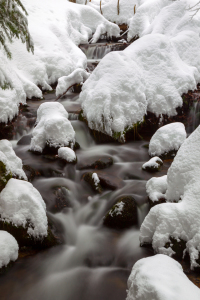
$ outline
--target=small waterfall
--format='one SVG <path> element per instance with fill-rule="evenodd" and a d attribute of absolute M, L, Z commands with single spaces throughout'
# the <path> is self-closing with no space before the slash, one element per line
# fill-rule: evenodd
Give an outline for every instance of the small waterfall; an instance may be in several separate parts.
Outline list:
<path fill-rule="evenodd" d="M 187 133 L 189 134 L 193 132 L 198 126 L 200 123 L 200 102 L 197 101 L 193 103 L 193 106 L 190 111 L 188 119 L 187 129 Z"/>
<path fill-rule="evenodd" d="M 106 54 L 112 51 L 112 47 L 111 45 L 107 45 L 103 44 L 105 45 L 88 45 L 80 46 L 81 50 L 83 51 L 86 56 L 88 60 L 99 60 L 103 58 Z"/>

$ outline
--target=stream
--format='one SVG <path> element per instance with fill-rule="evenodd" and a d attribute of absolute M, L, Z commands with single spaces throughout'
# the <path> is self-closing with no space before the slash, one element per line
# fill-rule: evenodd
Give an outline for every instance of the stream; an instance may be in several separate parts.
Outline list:
<path fill-rule="evenodd" d="M 79 121 L 77 117 L 80 110 L 80 105 L 78 101 L 78 94 L 69 93 L 59 101 L 61 102 L 69 113 L 69 118 L 76 133 L 76 139 L 81 147 L 76 153 L 78 162 L 75 166 L 70 164 L 63 166 L 57 161 L 42 155 L 36 155 L 28 151 L 29 144 L 16 144 L 20 137 L 16 136 L 12 142 L 15 152 L 22 160 L 24 165 L 28 165 L 39 172 L 41 176 L 36 176 L 32 183 L 39 191 L 46 203 L 49 217 L 64 240 L 64 244 L 38 253 L 31 253 L 25 256 L 21 254 L 19 258 L 6 274 L 2 275 L 0 280 L 1 300 L 85 300 L 126 300 L 127 280 L 134 263 L 141 258 L 154 255 L 152 248 L 141 248 L 139 244 L 139 228 L 149 209 L 145 186 L 147 180 L 154 176 L 162 176 L 166 174 L 172 160 L 165 160 L 161 172 L 151 174 L 141 169 L 143 163 L 149 160 L 148 150 L 145 146 L 149 141 L 137 141 L 124 144 L 96 144 L 85 123 Z M 128 230 L 121 231 L 108 229 L 102 226 L 103 217 L 121 195 L 132 195 L 137 203 L 138 218 L 138 225 Z M 112 166 L 102 170 L 96 170 L 95 172 L 108 180 L 114 188 L 97 195 L 81 178 L 84 173 L 93 170 L 84 168 L 99 158 L 105 160 L 112 158 L 114 162 Z M 88 66 L 91 71 L 101 58 L 110 51 L 122 49 L 124 45 L 99 45 L 82 45 L 81 48 L 88 57 Z M 44 99 L 40 101 L 32 100 L 27 101 L 29 118 L 34 118 L 40 104 L 46 101 L 55 101 L 55 94 L 44 94 Z M 56 198 L 59 193 L 66 200 L 66 207 L 60 211 L 57 208 Z M 22 135 L 31 133 L 33 123 L 26 129 L 22 130 Z M 27 118 L 23 117 L 22 121 L 27 127 Z"/>

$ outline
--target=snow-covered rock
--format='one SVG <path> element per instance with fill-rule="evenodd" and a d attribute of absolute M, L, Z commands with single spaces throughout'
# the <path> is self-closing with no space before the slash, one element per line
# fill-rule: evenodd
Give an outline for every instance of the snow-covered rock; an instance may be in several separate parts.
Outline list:
<path fill-rule="evenodd" d="M 98 186 L 100 182 L 100 180 L 97 174 L 98 173 L 93 173 L 92 176 L 93 182 L 94 180 L 94 184 L 96 187 L 97 190 L 98 188 Z"/>
<path fill-rule="evenodd" d="M 149 144 L 149 153 L 151 156 L 155 156 L 155 155 L 159 156 L 174 150 L 178 150 L 186 138 L 186 133 L 184 124 L 183 124 L 179 122 L 175 122 L 175 123 L 168 124 L 159 128 L 156 132 L 152 137 Z"/>
<path fill-rule="evenodd" d="M 20 40 L 15 40 L 10 44 L 6 42 L 12 54 L 12 60 L 9 60 L 1 47 L 0 52 L 0 86 L 4 86 L 5 83 L 10 85 L 13 89 L 3 91 L 0 87 L 0 122 L 8 121 L 8 119 L 12 119 L 18 110 L 18 106 L 20 102 L 24 103 L 27 98 L 35 97 L 42 98 L 42 93 L 38 86 L 39 85 L 44 89 L 51 90 L 50 84 L 55 83 L 61 76 L 67 76 L 78 68 L 86 69 L 87 63 L 87 58 L 78 46 L 80 43 L 87 43 L 94 33 L 93 42 L 97 41 L 101 34 L 107 33 L 108 36 L 118 36 L 120 30 L 116 24 L 111 23 L 93 8 L 86 5 L 79 5 L 63 0 L 53 1 L 55 0 L 36 0 L 32 1 L 26 0 L 22 0 L 22 3 L 25 7 L 28 13 L 29 30 L 34 43 L 34 54 L 27 52 L 25 44 L 22 44 Z M 6 99 L 9 99 L 9 103 L 6 103 Z"/>
<path fill-rule="evenodd" d="M 75 162 L 77 158 L 76 159 L 76 155 L 75 153 L 71 148 L 67 147 L 62 147 L 58 149 L 58 157 L 68 162 Z"/>
<path fill-rule="evenodd" d="M 166 198 L 165 194 L 167 189 L 167 175 L 163 175 L 165 176 L 158 177 L 154 177 L 147 181 L 146 188 L 147 193 L 149 197 L 152 202 L 156 202 L 160 200 L 158 199 L 164 198 L 164 199 Z"/>
<path fill-rule="evenodd" d="M 33 137 L 31 140 L 30 150 L 40 152 L 42 152 L 46 145 L 56 148 L 75 144 L 75 132 L 72 126 L 70 121 L 68 119 L 68 114 L 64 107 L 61 103 L 57 102 L 46 102 L 42 104 L 38 109 L 37 114 L 36 127 L 34 128 L 32 133 Z"/>
<path fill-rule="evenodd" d="M 89 77 L 90 73 L 80 68 L 78 68 L 69 75 L 68 76 L 64 76 L 59 78 L 57 87 L 56 88 L 56 96 L 60 96 L 61 95 L 69 89 L 72 85 L 77 84 L 81 84 Z"/>
<path fill-rule="evenodd" d="M 5 231 L 1 230 L 0 231 L 0 268 L 1 268 L 8 265 L 10 261 L 15 261 L 18 257 L 18 252 L 19 248 L 18 244 L 16 240 L 12 235 Z"/>
<path fill-rule="evenodd" d="M 154 157 L 152 158 L 147 162 L 142 165 L 142 169 L 144 170 L 151 171 L 159 171 L 160 167 L 163 165 L 163 161 L 158 157 Z"/>
<path fill-rule="evenodd" d="M 200 159 L 200 125 L 185 141 L 180 148 L 171 166 L 168 171 L 167 178 L 167 189 L 165 195 L 165 197 L 168 203 L 158 205 L 152 208 L 146 217 L 141 227 L 140 240 L 142 244 L 151 243 L 156 252 L 171 255 L 175 254 L 172 239 L 178 243 L 181 240 L 186 242 L 186 251 L 190 254 L 191 267 L 192 269 L 199 266 L 200 240 L 200 203 L 199 199 L 200 191 L 200 164 L 198 163 Z M 164 188 L 161 193 L 165 191 L 164 181 L 160 186 Z M 168 248 L 165 248 L 167 242 L 170 244 Z M 152 187 L 149 181 L 149 187 L 152 191 Z M 173 201 L 178 202 L 179 203 L 169 203 Z M 158 186 L 154 191 L 158 190 Z"/>
<path fill-rule="evenodd" d="M 170 258 L 165 255 L 154 255 L 156 256 L 141 259 L 136 262 L 128 279 L 128 291 L 126 300 L 168 300 L 186 300 L 191 299 L 196 300 L 200 299 L 200 292 L 199 288 L 192 283 L 183 272 L 182 266 L 176 261 Z"/>
<path fill-rule="evenodd" d="M 27 176 L 26 175 L 22 168 L 22 160 L 18 157 L 16 155 L 12 147 L 12 145 L 9 141 L 4 139 L 5 140 L 0 140 L 0 160 L 6 167 L 8 173 L 11 172 L 13 176 L 16 176 L 21 179 L 27 180 Z"/>
<path fill-rule="evenodd" d="M 17 227 L 21 226 L 27 229 L 27 233 L 35 238 L 42 238 L 47 236 L 47 227 L 48 223 L 46 213 L 46 206 L 39 192 L 35 189 L 31 183 L 24 181 L 12 178 L 8 182 L 6 186 L 0 194 L 0 220 L 11 224 Z"/>

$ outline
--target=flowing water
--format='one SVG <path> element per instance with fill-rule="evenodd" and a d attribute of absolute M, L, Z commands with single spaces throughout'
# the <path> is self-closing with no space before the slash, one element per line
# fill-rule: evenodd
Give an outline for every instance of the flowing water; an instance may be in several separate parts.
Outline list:
<path fill-rule="evenodd" d="M 6 274 L 1 276 L 0 284 L 1 300 L 86 300 L 124 300 L 126 296 L 127 280 L 133 265 L 138 259 L 153 255 L 153 251 L 149 248 L 141 248 L 139 244 L 139 227 L 148 211 L 148 204 L 145 186 L 146 182 L 152 175 L 141 169 L 143 163 L 149 160 L 148 150 L 145 146 L 149 141 L 142 141 L 130 142 L 124 145 L 116 144 L 109 144 L 97 145 L 93 139 L 86 125 L 77 119 L 77 112 L 81 110 L 77 95 L 71 93 L 59 100 L 70 114 L 70 118 L 76 134 L 76 138 L 81 147 L 76 153 L 78 161 L 76 165 L 62 165 L 57 161 L 41 155 L 35 155 L 28 151 L 30 145 L 18 145 L 13 141 L 14 148 L 18 156 L 23 160 L 23 164 L 31 166 L 42 175 L 35 178 L 32 183 L 40 192 L 47 205 L 48 215 L 64 242 L 62 246 L 58 246 L 26 257 L 21 256 L 13 266 Z M 138 225 L 128 230 L 120 231 L 108 229 L 102 226 L 103 217 L 121 195 L 133 195 L 137 204 L 139 220 Z M 83 172 L 90 171 L 82 168 L 98 159 L 107 159 L 111 157 L 115 163 L 110 167 L 103 170 L 94 170 L 100 175 L 106 178 L 114 188 L 110 190 L 106 190 L 100 195 L 96 195 L 89 185 L 82 180 Z M 34 118 L 38 107 L 44 101 L 54 101 L 55 94 L 47 94 L 42 101 L 28 101 L 28 111 L 29 117 Z M 92 46 L 94 49 L 87 48 L 88 58 L 98 59 L 103 56 L 102 51 L 109 52 L 111 46 L 100 50 Z M 60 212 L 57 208 L 56 196 L 59 192 L 66 200 L 66 207 Z M 165 161 L 163 169 L 153 176 L 161 176 L 166 174 L 171 161 Z M 29 125 L 22 134 L 27 134 L 31 132 L 33 126 Z M 22 120 L 27 124 L 28 118 Z"/>

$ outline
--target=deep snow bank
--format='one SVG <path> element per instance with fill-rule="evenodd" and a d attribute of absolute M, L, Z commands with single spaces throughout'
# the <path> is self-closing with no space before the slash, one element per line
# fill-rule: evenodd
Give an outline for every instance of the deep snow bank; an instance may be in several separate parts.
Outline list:
<path fill-rule="evenodd" d="M 128 292 L 126 300 L 151 300 L 149 299 L 158 300 L 186 300 L 191 299 L 196 300 L 200 299 L 200 292 L 199 288 L 194 285 L 187 277 L 183 272 L 182 266 L 176 261 L 164 255 L 154 255 L 156 256 L 141 259 L 136 262 L 128 279 Z"/>
<path fill-rule="evenodd" d="M 117 36 L 119 33 L 119 27 L 115 24 L 109 22 L 93 8 L 86 6 L 79 5 L 63 0 L 53 1 L 55 0 L 21 0 L 30 15 L 28 17 L 30 33 L 34 42 L 35 51 L 33 55 L 26 51 L 26 46 L 18 40 L 9 45 L 13 58 L 10 62 L 1 48 L 0 51 L 0 85 L 2 86 L 7 82 L 14 90 L 4 90 L 0 89 L 0 122 L 6 122 L 14 116 L 18 110 L 18 106 L 20 102 L 25 103 L 26 97 L 30 98 L 34 96 L 38 98 L 42 96 L 41 90 L 36 86 L 39 85 L 44 89 L 51 90 L 50 84 L 54 83 L 62 76 L 68 75 L 78 68 L 86 69 L 86 55 L 77 46 L 81 43 L 87 43 L 89 38 L 94 34 L 93 40 L 94 42 L 98 39 L 100 35 L 107 32 L 108 36 Z"/>
<path fill-rule="evenodd" d="M 163 182 L 158 179 L 154 182 L 154 188 L 152 178 L 147 184 L 147 189 L 149 189 L 150 196 L 156 201 L 156 195 L 152 194 L 152 189 L 155 188 L 155 192 L 165 193 L 165 197 L 168 203 L 160 204 L 152 208 L 146 217 L 141 227 L 141 231 L 140 240 L 142 244 L 147 243 L 152 243 L 153 247 L 156 252 L 170 255 L 174 255 L 173 244 L 170 240 L 171 237 L 178 242 L 182 240 L 186 242 L 186 249 L 190 256 L 191 268 L 199 266 L 200 240 L 200 203 L 199 199 L 200 191 L 200 166 L 199 162 L 200 158 L 200 125 L 185 141 L 180 148 L 171 166 L 168 171 L 167 178 L 167 187 L 165 178 L 163 176 Z M 170 246 L 166 249 L 166 243 L 170 242 Z M 175 201 L 179 203 L 169 203 Z"/>
<path fill-rule="evenodd" d="M 16 240 L 12 235 L 5 231 L 1 230 L 0 233 L 0 268 L 8 265 L 10 261 L 15 261 L 18 257 L 18 252 L 19 248 L 18 244 Z"/>

